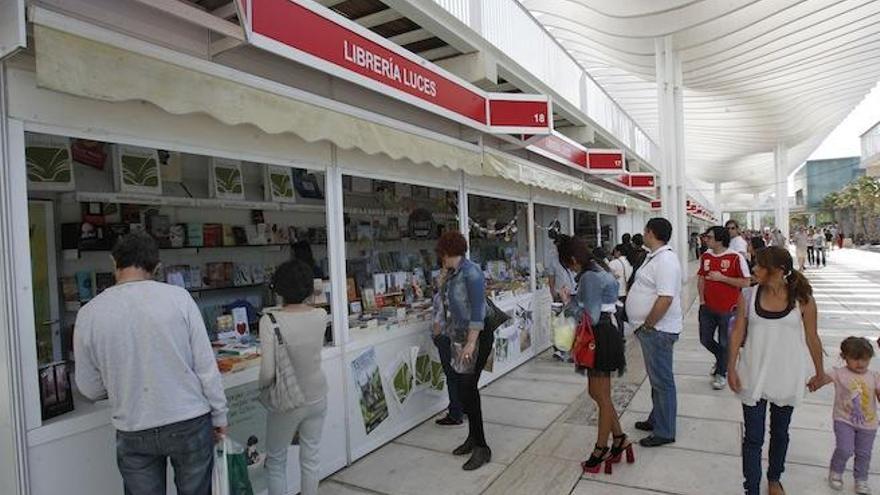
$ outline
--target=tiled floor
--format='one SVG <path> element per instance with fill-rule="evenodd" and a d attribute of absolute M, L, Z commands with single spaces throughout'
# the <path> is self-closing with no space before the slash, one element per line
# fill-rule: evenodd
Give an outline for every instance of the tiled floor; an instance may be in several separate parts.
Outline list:
<path fill-rule="evenodd" d="M 698 342 L 695 310 L 687 314 L 685 331 L 677 347 L 675 368 L 679 399 L 678 439 L 674 446 L 657 449 L 636 449 L 636 465 L 616 465 L 613 475 L 582 476 L 578 463 L 584 458 L 595 437 L 595 410 L 584 389 L 585 379 L 544 354 L 487 387 L 482 393 L 487 436 L 493 448 L 493 463 L 471 474 L 460 470 L 464 460 L 448 453 L 466 437 L 466 429 L 439 429 L 430 420 L 322 483 L 320 495 L 426 495 L 430 494 L 579 495 L 692 495 L 741 493 L 740 442 L 742 414 L 740 402 L 728 391 L 714 392 L 709 385 L 710 357 Z M 880 254 L 851 251 L 833 251 L 829 268 L 808 273 L 815 284 L 820 311 L 820 330 L 829 356 L 836 356 L 838 343 L 851 333 L 876 338 L 880 333 L 879 317 L 862 311 L 880 311 Z M 784 483 L 789 494 L 808 495 L 832 493 L 825 483 L 828 458 L 833 447 L 830 412 L 833 391 L 829 388 L 813 395 L 795 412 L 791 433 L 792 437 Z M 626 376 L 614 380 L 614 396 L 625 429 L 638 438 L 631 425 L 650 411 L 650 393 L 639 351 L 631 338 Z M 845 308 L 847 314 L 824 313 L 828 308 Z M 836 359 L 828 357 L 828 366 L 836 365 Z M 874 294 L 877 298 L 852 297 Z M 876 462 L 872 471 L 880 474 Z"/>

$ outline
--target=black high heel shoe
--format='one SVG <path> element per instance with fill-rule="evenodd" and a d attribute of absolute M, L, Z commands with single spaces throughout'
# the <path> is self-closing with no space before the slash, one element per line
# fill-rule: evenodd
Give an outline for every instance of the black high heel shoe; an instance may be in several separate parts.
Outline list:
<path fill-rule="evenodd" d="M 581 463 L 581 466 L 584 473 L 589 474 L 597 474 L 599 471 L 603 463 L 605 464 L 605 474 L 612 475 L 612 465 L 610 451 L 609 447 L 601 447 L 596 445 L 589 459 Z"/>
<path fill-rule="evenodd" d="M 630 442 L 626 434 L 621 434 L 623 435 L 613 437 L 613 442 L 610 453 L 611 462 L 616 464 L 621 462 L 623 453 L 626 452 L 626 460 L 629 465 L 635 462 L 635 456 L 632 442 Z"/>

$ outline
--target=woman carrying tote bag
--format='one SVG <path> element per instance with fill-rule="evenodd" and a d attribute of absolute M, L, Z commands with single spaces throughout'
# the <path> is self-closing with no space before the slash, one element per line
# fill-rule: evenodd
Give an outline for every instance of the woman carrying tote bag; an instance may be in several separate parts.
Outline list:
<path fill-rule="evenodd" d="M 271 289 L 283 299 L 282 309 L 264 315 L 260 321 L 260 337 L 262 349 L 262 360 L 259 381 L 262 401 L 269 411 L 267 418 L 267 457 L 265 463 L 267 471 L 269 495 L 283 495 L 289 492 L 287 484 L 287 453 L 295 434 L 299 436 L 302 495 L 318 495 L 320 461 L 319 452 L 326 407 L 327 382 L 321 367 L 321 355 L 328 316 L 323 309 L 315 308 L 304 302 L 313 294 L 313 269 L 299 259 L 283 263 L 277 268 L 272 279 Z"/>

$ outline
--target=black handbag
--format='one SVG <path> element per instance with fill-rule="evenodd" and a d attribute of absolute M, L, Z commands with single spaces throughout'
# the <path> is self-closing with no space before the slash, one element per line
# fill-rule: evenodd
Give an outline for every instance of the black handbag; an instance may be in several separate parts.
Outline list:
<path fill-rule="evenodd" d="M 484 332 L 494 332 L 495 330 L 503 325 L 511 318 L 510 315 L 503 311 L 495 305 L 491 298 L 486 297 L 486 311 L 484 319 Z"/>

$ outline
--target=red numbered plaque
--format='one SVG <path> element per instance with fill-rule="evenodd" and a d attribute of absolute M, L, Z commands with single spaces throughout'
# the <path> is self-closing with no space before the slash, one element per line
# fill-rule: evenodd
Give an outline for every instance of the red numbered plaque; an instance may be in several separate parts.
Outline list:
<path fill-rule="evenodd" d="M 527 149 L 558 162 L 580 170 L 587 168 L 587 150 L 576 142 L 555 131 L 551 134 L 539 139 L 532 144 Z"/>
<path fill-rule="evenodd" d="M 623 171 L 625 162 L 623 152 L 619 150 L 595 149 L 588 150 L 588 167 L 591 172 L 598 173 L 603 173 L 618 174 Z"/>

